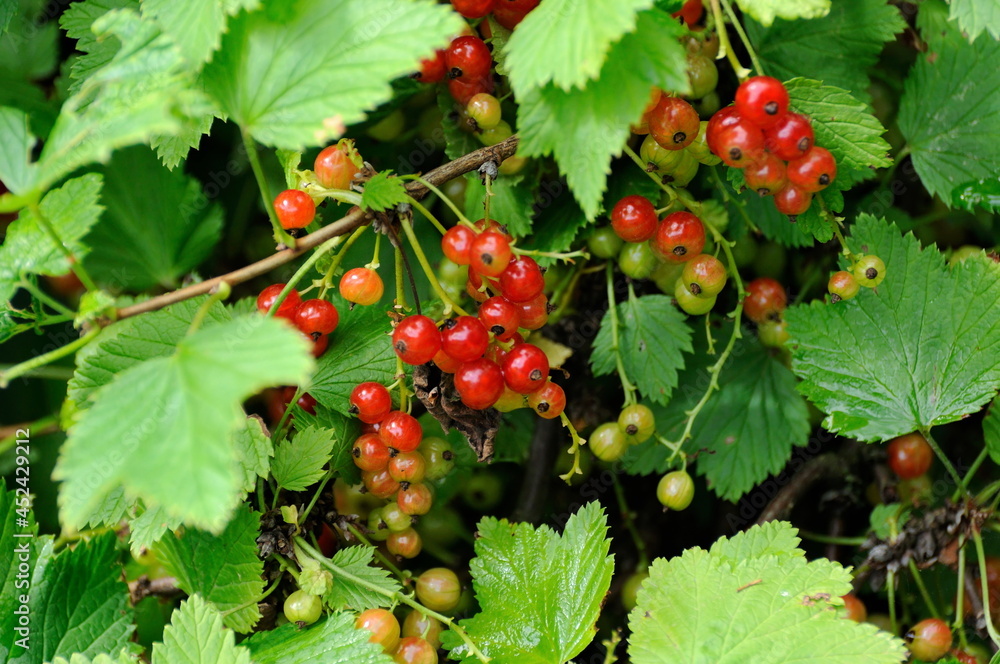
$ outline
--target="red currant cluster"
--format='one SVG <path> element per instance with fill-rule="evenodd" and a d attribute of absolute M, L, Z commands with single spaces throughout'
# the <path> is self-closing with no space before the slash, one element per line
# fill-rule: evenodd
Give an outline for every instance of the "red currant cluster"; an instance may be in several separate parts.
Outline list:
<path fill-rule="evenodd" d="M 328 301 L 320 299 L 302 300 L 297 290 L 292 289 L 279 306 L 274 316 L 289 321 L 312 342 L 314 358 L 321 356 L 327 348 L 329 341 L 328 337 L 336 328 L 339 322 L 339 314 L 335 306 Z M 262 290 L 257 299 L 257 310 L 264 315 L 269 311 L 286 284 L 278 283 L 269 286 Z"/>
<path fill-rule="evenodd" d="M 482 19 L 492 12 L 497 23 L 506 28 L 512 30 L 520 23 L 529 12 L 539 5 L 540 0 L 451 0 L 451 4 L 459 14 L 468 19 Z"/>
<path fill-rule="evenodd" d="M 624 456 L 630 445 L 637 445 L 650 439 L 655 432 L 655 420 L 652 411 L 646 406 L 639 404 L 635 404 L 624 407 L 616 421 L 602 423 L 595 428 L 588 440 L 588 445 L 595 456 L 602 461 L 611 462 L 616 461 Z"/>
<path fill-rule="evenodd" d="M 782 315 L 787 306 L 787 294 L 784 287 L 777 280 L 767 277 L 760 277 L 748 283 L 746 287 L 747 292 L 743 305 L 743 312 L 749 319 L 758 324 L 758 336 L 762 344 L 769 347 L 782 347 L 788 339 L 787 325 Z"/>
<path fill-rule="evenodd" d="M 447 80 L 448 89 L 452 96 L 459 104 L 466 105 L 476 95 L 482 93 L 491 93 L 494 88 L 492 73 L 493 60 L 490 49 L 481 38 L 473 34 L 465 34 L 455 38 L 446 49 L 438 50 L 434 57 L 422 61 L 420 71 L 414 75 L 415 80 L 426 83 L 438 83 Z"/>
<path fill-rule="evenodd" d="M 666 95 L 654 88 L 651 100 L 639 124 L 631 129 L 635 134 L 648 134 L 640 148 L 640 156 L 647 165 L 647 170 L 661 175 L 663 181 L 682 187 L 690 183 L 698 172 L 699 164 L 712 165 L 718 164 L 721 160 L 710 151 L 705 141 L 705 129 L 708 123 L 700 121 L 698 114 L 692 105 L 681 98 Z"/>
<path fill-rule="evenodd" d="M 353 145 L 353 141 L 345 139 L 322 150 L 316 158 L 314 164 L 314 171 L 317 183 L 327 189 L 349 190 L 353 178 L 362 164 L 361 159 Z M 273 203 L 274 210 L 279 222 L 284 229 L 288 230 L 304 228 L 312 222 L 316 214 L 316 200 L 302 189 L 288 189 L 278 194 Z"/>
<path fill-rule="evenodd" d="M 875 289 L 884 279 L 886 267 L 884 263 L 877 255 L 863 255 L 855 261 L 850 271 L 838 271 L 831 276 L 828 282 L 828 289 L 831 301 L 835 303 L 842 300 L 849 300 L 856 296 L 862 286 Z"/>
<path fill-rule="evenodd" d="M 835 179 L 837 170 L 836 161 L 828 150 L 814 145 L 814 134 L 808 117 L 788 111 L 789 95 L 783 84 L 773 77 L 757 76 L 742 83 L 736 93 L 734 105 L 719 110 L 707 124 L 706 141 L 711 151 L 730 167 L 743 169 L 746 185 L 763 196 L 773 195 L 777 211 L 792 217 L 804 213 L 811 205 L 813 194 L 826 188 Z"/>

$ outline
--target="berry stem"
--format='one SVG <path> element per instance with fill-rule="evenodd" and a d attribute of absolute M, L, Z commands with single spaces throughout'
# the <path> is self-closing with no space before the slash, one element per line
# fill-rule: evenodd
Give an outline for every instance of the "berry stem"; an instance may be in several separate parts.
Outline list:
<path fill-rule="evenodd" d="M 842 546 L 850 546 L 854 547 L 861 546 L 866 541 L 867 537 L 853 537 L 837 536 L 803 530 L 799 528 L 799 536 L 803 539 L 825 544 L 832 544 Z"/>
<path fill-rule="evenodd" d="M 723 197 L 724 201 L 733 205 L 738 210 L 748 229 L 756 233 L 760 233 L 760 229 L 750 218 L 745 208 L 745 204 L 737 198 L 733 197 L 724 185 L 722 180 L 718 174 L 717 167 L 713 166 L 709 168 L 709 172 L 713 181 Z"/>
<path fill-rule="evenodd" d="M 981 534 L 977 528 L 973 527 L 972 534 L 975 544 L 980 574 L 980 579 L 983 602 L 983 610 L 987 631 L 995 646 L 1000 647 L 1000 635 L 994 625 L 991 615 L 989 598 L 990 594 L 988 582 L 988 575 L 982 538 Z"/>
<path fill-rule="evenodd" d="M 273 198 L 261 165 L 256 143 L 248 131 L 245 128 L 242 132 L 242 137 L 248 157 L 260 191 L 264 207 L 271 223 L 276 243 L 292 248 L 296 246 L 295 238 L 289 235 L 280 225 L 273 207 Z"/>
<path fill-rule="evenodd" d="M 67 245 L 63 241 L 49 219 L 45 215 L 37 202 L 30 202 L 27 207 L 62 254 L 67 258 L 70 268 L 84 286 L 89 291 L 94 291 L 98 289 L 89 274 Z"/>
<path fill-rule="evenodd" d="M 357 526 L 349 522 L 345 522 L 346 528 L 354 537 L 367 546 L 372 547 L 375 558 L 395 575 L 403 582 L 407 581 L 410 577 L 409 573 L 404 572 L 379 550 L 365 535 Z"/>
<path fill-rule="evenodd" d="M 968 493 L 964 485 L 962 479 L 947 457 L 931 435 L 929 427 L 919 430 L 944 466 L 949 475 L 956 485 L 964 493 Z"/>
<path fill-rule="evenodd" d="M 360 206 L 362 201 L 362 196 L 359 192 L 337 189 L 327 189 L 311 183 L 308 187 L 308 193 L 312 196 L 320 196 L 334 200 L 338 202 L 353 205 Z"/>
<path fill-rule="evenodd" d="M 199 329 L 212 306 L 218 302 L 227 300 L 231 293 L 231 289 L 228 283 L 223 281 L 209 296 L 200 306 L 193 317 L 185 336 L 190 336 Z"/>
<path fill-rule="evenodd" d="M 895 570 L 889 569 L 887 573 L 886 585 L 890 624 L 890 634 L 899 634 L 896 612 L 895 591 Z"/>
<path fill-rule="evenodd" d="M 575 267 L 571 273 L 561 281 L 554 291 L 549 302 L 557 303 L 555 309 L 553 309 L 549 316 L 549 324 L 554 324 L 564 315 L 575 292 L 578 283 L 584 272 L 582 264 Z"/>
<path fill-rule="evenodd" d="M 483 172 L 483 183 L 485 188 L 484 205 L 484 219 L 491 220 L 490 212 L 491 200 L 493 195 L 492 188 L 492 179 L 489 174 Z"/>
<path fill-rule="evenodd" d="M 619 629 L 616 629 L 611 632 L 611 636 L 602 642 L 602 644 L 605 648 L 605 657 L 602 664 L 615 664 L 618 660 L 616 652 L 618 644 L 622 641 L 621 633 Z"/>
<path fill-rule="evenodd" d="M 577 474 L 583 474 L 580 465 L 580 447 L 586 443 L 585 439 L 581 438 L 565 412 L 560 414 L 560 416 L 563 426 L 567 428 L 571 435 L 571 445 L 567 453 L 574 455 L 573 465 L 568 472 L 558 477 L 563 480 L 569 485 L 573 476 Z"/>
<path fill-rule="evenodd" d="M 75 312 L 51 297 L 29 279 L 22 279 L 19 285 L 26 290 L 37 300 L 41 303 L 46 305 L 63 315 L 67 316 L 71 319 L 75 317 Z"/>
<path fill-rule="evenodd" d="M 729 0 L 721 0 L 721 3 L 732 24 L 736 30 L 739 36 L 741 41 L 748 53 L 754 68 L 758 75 L 765 75 L 764 70 L 752 45 L 743 27 L 736 16 Z"/>
<path fill-rule="evenodd" d="M 365 267 L 375 270 L 377 270 L 380 266 L 379 256 L 381 240 L 383 235 L 382 233 L 376 233 L 375 245 L 373 254 L 373 258 L 371 262 L 367 265 Z"/>
<path fill-rule="evenodd" d="M 411 607 L 424 615 L 432 617 L 447 625 L 467 646 L 471 654 L 484 664 L 490 663 L 490 658 L 483 654 L 462 628 L 450 618 L 435 611 L 428 609 L 407 595 L 397 591 L 392 591 L 354 575 L 333 563 L 300 537 L 295 537 L 296 546 L 312 557 L 321 565 L 345 579 L 376 593 Z"/>
<path fill-rule="evenodd" d="M 318 247 L 309 257 L 296 271 L 288 281 L 273 303 L 266 316 L 274 316 L 281 304 L 287 296 L 303 278 L 308 271 L 312 269 L 316 262 L 324 255 L 340 244 L 342 240 L 341 235 L 330 239 Z"/>
<path fill-rule="evenodd" d="M 516 245 L 511 247 L 514 254 L 519 255 L 526 255 L 531 256 L 552 258 L 574 264 L 573 258 L 579 257 L 585 260 L 590 259 L 590 254 L 584 250 L 578 250 L 570 252 L 552 252 L 537 250 L 533 250 L 519 249 Z"/>
<path fill-rule="evenodd" d="M 352 233 L 344 243 L 344 245 L 332 261 L 323 278 L 321 287 L 319 293 L 319 298 L 324 298 L 327 292 L 333 285 L 333 281 L 337 270 L 341 264 L 345 255 L 352 246 L 368 228 L 368 226 L 361 226 Z M 338 239 L 343 239 L 343 236 L 339 236 Z"/>
<path fill-rule="evenodd" d="M 982 464 L 988 456 L 988 450 L 984 447 L 967 471 L 960 485 L 953 494 L 952 501 L 957 501 L 963 492 L 968 492 L 968 485 Z"/>
<path fill-rule="evenodd" d="M 422 249 L 412 227 L 411 221 L 407 219 L 402 219 L 401 224 L 403 229 L 422 269 L 427 276 L 433 290 L 445 305 L 444 315 L 446 316 L 453 310 L 457 312 L 461 315 L 469 315 L 465 310 L 452 300 L 444 290 L 437 278 L 432 267 Z"/>
<path fill-rule="evenodd" d="M 329 470 L 324 475 L 317 487 L 309 503 L 298 517 L 298 523 L 305 523 L 307 518 L 314 507 L 329 480 L 334 477 L 335 471 Z M 292 409 L 292 404 L 297 403 L 299 395 L 297 394 L 289 404 L 286 413 Z M 296 392 L 302 391 L 301 386 Z"/>
<path fill-rule="evenodd" d="M 622 356 L 620 352 L 619 321 L 614 290 L 614 272 L 613 265 L 609 262 L 606 268 L 607 293 L 612 335 L 612 350 L 615 354 L 617 370 L 624 393 L 624 405 L 628 406 L 636 403 L 635 393 L 637 388 L 631 382 L 624 367 Z"/>
<path fill-rule="evenodd" d="M 443 235 L 446 231 L 442 223 L 424 206 L 420 203 L 411 197 L 407 201 L 423 215 L 426 219 L 432 223 L 439 232 Z"/>
<path fill-rule="evenodd" d="M 859 257 L 852 252 L 840 228 L 840 224 L 835 216 L 827 207 L 824 199 L 821 193 L 816 193 L 815 198 L 819 205 L 821 210 L 821 214 L 830 226 L 842 247 L 842 253 L 851 263 L 855 262 Z"/>
<path fill-rule="evenodd" d="M 0 428 L 0 455 L 4 454 L 17 445 L 18 438 L 23 440 L 23 436 L 19 435 L 19 430 L 26 429 L 30 429 L 33 435 L 41 436 L 47 433 L 53 433 L 60 430 L 58 415 L 50 415 L 31 422 L 7 426 Z M 72 375 L 65 377 L 60 377 L 61 380 L 68 380 Z"/>
<path fill-rule="evenodd" d="M 445 195 L 439 188 L 417 175 L 401 176 L 402 178 L 411 179 L 420 184 L 436 195 L 449 207 L 462 223 L 472 226 L 471 222 L 467 219 L 463 213 L 450 198 Z M 428 217 L 443 235 L 446 231 L 443 226 L 437 220 L 432 217 Z"/>
<path fill-rule="evenodd" d="M 964 594 L 965 588 L 966 556 L 965 539 L 964 534 L 960 534 L 958 542 L 957 579 L 955 603 L 955 616 L 952 625 L 953 631 L 958 634 L 959 640 L 964 649 L 967 645 L 967 641 L 964 628 L 965 622 L 964 604 L 965 600 Z"/>
<path fill-rule="evenodd" d="M 729 40 L 725 21 L 720 4 L 720 0 L 711 0 L 711 5 L 714 19 L 716 24 L 720 42 L 720 47 L 717 59 L 728 58 L 733 69 L 741 83 L 748 78 L 750 71 L 742 65 L 733 50 Z"/>
<path fill-rule="evenodd" d="M 405 288 L 405 276 L 404 272 L 405 268 L 404 259 L 401 248 L 394 246 L 394 260 L 396 296 L 394 308 L 400 311 L 406 310 L 408 307 Z"/>
<path fill-rule="evenodd" d="M 407 309 L 406 298 L 406 291 L 404 277 L 404 257 L 401 246 L 397 246 L 394 251 L 395 257 L 395 272 L 396 300 L 394 308 L 400 311 Z M 406 373 L 404 364 L 401 358 L 396 355 L 396 385 L 399 391 L 399 409 L 404 412 L 409 412 L 408 398 L 410 394 L 406 384 Z"/>
<path fill-rule="evenodd" d="M 649 560 L 645 542 L 638 531 L 635 524 L 635 513 L 629 509 L 624 492 L 623 488 L 619 479 L 618 473 L 613 473 L 612 477 L 615 494 L 622 520 L 633 541 L 638 554 L 638 559 L 636 565 L 636 570 L 640 572 L 645 571 L 649 566 Z"/>
<path fill-rule="evenodd" d="M 0 388 L 6 388 L 12 380 L 57 360 L 70 355 L 85 346 L 101 332 L 102 328 L 98 326 L 94 326 L 80 338 L 66 345 L 20 363 L 0 372 Z"/>
<path fill-rule="evenodd" d="M 937 618 L 941 615 L 933 601 L 921 577 L 916 564 L 911 557 L 909 561 L 909 568 L 914 582 L 917 586 L 927 609 L 932 617 Z"/>

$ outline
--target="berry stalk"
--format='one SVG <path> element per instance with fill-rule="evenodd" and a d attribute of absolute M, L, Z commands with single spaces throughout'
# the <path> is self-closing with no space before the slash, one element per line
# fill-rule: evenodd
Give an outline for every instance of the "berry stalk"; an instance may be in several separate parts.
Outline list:
<path fill-rule="evenodd" d="M 79 339 L 47 353 L 42 354 L 20 363 L 0 372 L 0 388 L 6 388 L 12 380 L 50 363 L 74 353 L 81 348 L 85 346 L 101 332 L 102 328 L 95 326 Z"/>
<path fill-rule="evenodd" d="M 564 426 L 569 429 L 571 436 L 571 445 L 567 453 L 574 455 L 574 460 L 573 465 L 568 472 L 559 477 L 569 483 L 574 474 L 583 474 L 580 465 L 580 447 L 588 442 L 585 439 L 581 438 L 565 412 L 560 414 L 560 418 Z"/>
<path fill-rule="evenodd" d="M 248 131 L 243 130 L 242 137 L 251 167 L 257 181 L 263 204 L 272 225 L 275 241 L 293 249 L 296 245 L 296 240 L 284 230 L 278 219 L 273 206 L 273 199 L 261 165 L 256 143 Z"/>
<path fill-rule="evenodd" d="M 70 267 L 73 272 L 88 291 L 95 291 L 97 288 L 94 282 L 82 264 L 63 241 L 54 227 L 42 211 L 37 202 L 32 202 L 28 204 L 28 209 L 34 216 L 56 246 L 64 255 L 69 263 Z"/>
<path fill-rule="evenodd" d="M 620 346 L 619 329 L 620 322 L 618 318 L 617 305 L 614 294 L 614 271 L 613 264 L 609 262 L 606 269 L 607 293 L 612 335 L 612 349 L 615 353 L 617 370 L 624 393 L 624 405 L 627 406 L 636 403 L 635 393 L 637 389 L 631 382 L 624 367 L 622 357 L 619 351 Z"/>
<path fill-rule="evenodd" d="M 712 13 L 717 27 L 717 33 L 719 37 L 719 54 L 716 59 L 728 58 L 731 65 L 738 78 L 741 83 L 748 78 L 751 71 L 743 66 L 734 52 L 728 37 L 725 19 L 723 15 L 719 0 L 711 0 Z"/>
<path fill-rule="evenodd" d="M 990 599 L 989 583 L 982 537 L 978 529 L 972 528 L 972 534 L 975 544 L 980 573 L 981 592 L 984 599 L 983 604 L 983 610 L 987 631 L 991 639 L 996 647 L 1000 647 L 1000 635 L 994 625 L 991 615 L 989 597 Z"/>
<path fill-rule="evenodd" d="M 748 53 L 754 68 L 759 76 L 765 74 L 757 55 L 742 25 L 737 18 L 729 0 L 721 0 L 721 4 L 737 32 L 743 45 Z"/>
<path fill-rule="evenodd" d="M 413 230 L 411 221 L 407 220 L 402 220 L 401 224 L 406 235 L 422 269 L 428 278 L 431 286 L 435 293 L 445 305 L 444 314 L 447 316 L 451 311 L 455 311 L 464 316 L 470 315 L 463 308 L 452 300 L 444 290 L 437 278 L 432 267 L 423 251 Z"/>

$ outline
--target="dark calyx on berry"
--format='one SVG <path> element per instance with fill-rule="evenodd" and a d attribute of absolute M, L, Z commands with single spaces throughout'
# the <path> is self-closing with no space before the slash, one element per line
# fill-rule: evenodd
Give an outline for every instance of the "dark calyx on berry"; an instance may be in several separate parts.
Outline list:
<path fill-rule="evenodd" d="M 693 282 L 689 285 L 688 289 L 692 294 L 696 295 L 700 295 L 702 291 L 701 286 L 695 282 Z"/>
<path fill-rule="evenodd" d="M 778 102 L 772 101 L 767 103 L 764 107 L 765 112 L 770 115 L 777 115 L 780 109 Z"/>
<path fill-rule="evenodd" d="M 875 267 L 870 267 L 865 270 L 865 275 L 868 279 L 873 280 L 878 277 L 878 271 Z"/>
<path fill-rule="evenodd" d="M 673 140 L 675 144 L 681 144 L 685 142 L 687 138 L 687 134 L 681 131 L 677 131 L 673 136 Z"/>

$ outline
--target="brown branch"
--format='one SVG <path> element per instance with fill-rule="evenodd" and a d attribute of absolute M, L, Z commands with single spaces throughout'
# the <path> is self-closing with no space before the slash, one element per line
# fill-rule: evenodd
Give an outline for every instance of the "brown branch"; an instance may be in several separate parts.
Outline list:
<path fill-rule="evenodd" d="M 361 209 L 354 209 L 344 217 L 300 239 L 295 249 L 286 249 L 239 269 L 150 299 L 140 303 L 119 309 L 116 318 L 121 319 L 161 309 L 168 306 L 197 296 L 210 293 L 223 282 L 227 282 L 230 286 L 244 282 L 268 272 L 301 256 L 305 253 L 334 237 L 347 234 L 370 221 L 370 217 Z M 518 136 L 513 136 L 500 143 L 482 148 L 432 170 L 422 177 L 433 185 L 439 185 L 464 174 L 478 169 L 487 162 L 493 162 L 498 165 L 516 152 Z M 413 198 L 423 198 L 428 190 L 418 182 L 407 183 L 407 189 Z"/>
<path fill-rule="evenodd" d="M 182 592 L 177 586 L 177 580 L 172 577 L 164 577 L 153 579 L 149 579 L 146 575 L 142 575 L 137 579 L 128 583 L 131 602 L 133 606 L 137 605 L 140 601 L 150 596 L 156 596 L 165 598 L 169 598 L 182 594 Z"/>

